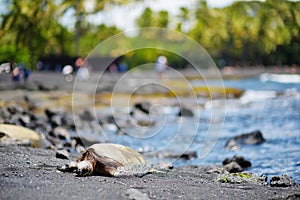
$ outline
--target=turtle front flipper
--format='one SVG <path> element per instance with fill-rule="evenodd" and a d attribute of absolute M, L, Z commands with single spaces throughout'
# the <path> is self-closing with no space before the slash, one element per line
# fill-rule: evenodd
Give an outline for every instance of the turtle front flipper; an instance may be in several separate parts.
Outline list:
<path fill-rule="evenodd" d="M 79 162 L 72 162 L 69 164 L 62 166 L 58 166 L 57 168 L 59 171 L 66 172 L 76 173 L 77 175 L 82 176 L 92 175 L 94 171 L 94 168 L 91 162 L 86 160 Z"/>
<path fill-rule="evenodd" d="M 58 166 L 57 169 L 58 170 L 64 172 L 72 172 L 76 171 L 78 167 L 77 166 L 77 162 L 73 162 L 73 161 L 68 164 L 62 166 Z"/>

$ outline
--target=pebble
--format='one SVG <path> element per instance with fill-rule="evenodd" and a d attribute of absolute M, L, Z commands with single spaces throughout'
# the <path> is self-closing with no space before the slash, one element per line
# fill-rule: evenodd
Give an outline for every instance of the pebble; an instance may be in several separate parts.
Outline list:
<path fill-rule="evenodd" d="M 58 150 L 56 153 L 56 158 L 63 159 L 69 159 L 69 153 L 65 150 Z"/>

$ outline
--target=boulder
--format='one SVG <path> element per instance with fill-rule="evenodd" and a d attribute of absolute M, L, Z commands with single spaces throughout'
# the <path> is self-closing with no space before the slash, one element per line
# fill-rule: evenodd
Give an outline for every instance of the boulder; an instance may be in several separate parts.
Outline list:
<path fill-rule="evenodd" d="M 260 144 L 264 142 L 265 142 L 265 140 L 262 134 L 259 130 L 254 131 L 249 133 L 239 135 L 232 138 L 228 140 L 225 146 L 225 148 L 232 150 L 234 150 L 238 149 L 243 145 L 247 144 L 248 145 L 255 145 Z"/>
<path fill-rule="evenodd" d="M 227 158 L 223 161 L 223 165 L 226 165 L 232 162 L 235 162 L 240 165 L 241 168 L 244 169 L 250 167 L 251 167 L 251 162 L 247 160 L 245 160 L 245 158 L 241 156 L 234 156 L 234 157 L 230 159 L 228 158 Z"/>
<path fill-rule="evenodd" d="M 223 166 L 225 170 L 229 172 L 230 173 L 242 172 L 243 170 L 243 169 L 237 162 L 233 161 L 234 162 L 231 162 Z"/>
<path fill-rule="evenodd" d="M 24 127 L 8 124 L 0 124 L 0 141 L 1 143 L 10 144 L 15 144 L 28 145 L 32 147 L 43 147 L 43 143 L 42 143 L 40 135 L 34 131 Z"/>
<path fill-rule="evenodd" d="M 193 117 L 194 115 L 191 109 L 183 107 L 181 107 L 179 112 L 178 115 L 180 117 Z"/>
<path fill-rule="evenodd" d="M 297 185 L 293 179 L 287 175 L 283 174 L 284 175 L 276 176 L 271 177 L 270 182 L 270 186 L 273 187 L 290 187 L 297 186 Z"/>

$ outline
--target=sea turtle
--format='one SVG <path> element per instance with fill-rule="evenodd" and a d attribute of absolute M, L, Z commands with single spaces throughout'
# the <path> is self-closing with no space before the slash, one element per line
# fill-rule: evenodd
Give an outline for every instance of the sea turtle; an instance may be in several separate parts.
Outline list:
<path fill-rule="evenodd" d="M 154 171 L 151 167 L 150 163 L 145 160 L 142 155 L 128 147 L 122 145 L 109 143 L 102 143 L 100 144 L 95 144 L 89 147 L 82 155 L 78 157 L 76 161 L 68 164 L 57 168 L 59 171 L 68 172 L 74 172 L 80 176 L 97 175 L 114 176 L 131 175 L 142 176 L 146 174 Z"/>

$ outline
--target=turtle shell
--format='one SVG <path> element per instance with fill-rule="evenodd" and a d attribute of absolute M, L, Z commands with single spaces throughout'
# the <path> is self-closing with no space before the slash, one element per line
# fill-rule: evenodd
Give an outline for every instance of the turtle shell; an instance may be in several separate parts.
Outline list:
<path fill-rule="evenodd" d="M 88 161 L 92 163 L 93 173 L 91 174 L 98 175 L 120 176 L 122 175 L 143 175 L 149 172 L 150 168 L 150 164 L 146 162 L 146 161 L 141 154 L 135 151 L 128 147 L 118 144 L 105 143 L 101 144 L 95 144 L 89 147 L 86 152 L 85 152 L 76 160 L 77 164 L 85 161 Z"/>

